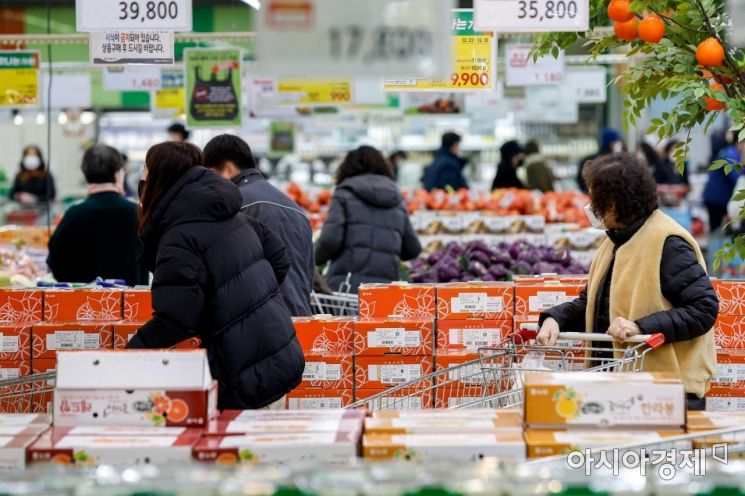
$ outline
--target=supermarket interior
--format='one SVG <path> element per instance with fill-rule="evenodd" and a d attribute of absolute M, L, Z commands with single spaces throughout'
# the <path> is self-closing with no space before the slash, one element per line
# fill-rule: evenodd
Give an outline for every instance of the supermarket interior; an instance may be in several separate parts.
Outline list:
<path fill-rule="evenodd" d="M 448 496 L 745 494 L 745 30 L 745 0 L 0 0 L 0 495 Z"/>

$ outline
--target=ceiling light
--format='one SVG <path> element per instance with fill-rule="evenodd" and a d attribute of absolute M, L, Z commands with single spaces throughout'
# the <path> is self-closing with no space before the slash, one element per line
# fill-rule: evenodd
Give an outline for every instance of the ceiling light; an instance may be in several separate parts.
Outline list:
<path fill-rule="evenodd" d="M 260 0 L 240 0 L 244 3 L 257 10 L 260 10 L 261 6 Z"/>

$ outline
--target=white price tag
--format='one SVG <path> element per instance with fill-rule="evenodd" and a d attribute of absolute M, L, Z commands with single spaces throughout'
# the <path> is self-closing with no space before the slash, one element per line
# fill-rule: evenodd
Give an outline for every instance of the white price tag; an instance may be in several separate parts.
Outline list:
<path fill-rule="evenodd" d="M 420 364 L 404 364 L 402 365 L 370 365 L 368 368 L 368 378 L 372 381 L 377 381 L 386 384 L 397 385 L 417 379 L 422 375 Z"/>
<path fill-rule="evenodd" d="M 535 295 L 529 297 L 529 302 L 528 309 L 530 313 L 542 312 L 573 299 L 567 297 L 566 293 L 558 291 L 557 292 L 547 291 L 540 291 Z"/>
<path fill-rule="evenodd" d="M 574 32 L 587 31 L 589 27 L 589 0 L 474 0 L 474 24 L 476 29 L 482 31 L 496 31 L 504 33 L 536 32 Z"/>
<path fill-rule="evenodd" d="M 83 331 L 56 331 L 55 333 L 47 335 L 47 348 L 50 350 L 96 350 L 100 348 L 100 337 L 98 333 L 86 333 Z"/>
<path fill-rule="evenodd" d="M 559 85 L 563 83 L 564 77 L 564 52 L 560 52 L 558 59 L 551 56 L 542 57 L 534 62 L 530 56 L 532 45 L 528 44 L 509 44 L 505 46 L 506 86 L 510 87 L 521 86 Z"/>
<path fill-rule="evenodd" d="M 399 397 L 381 398 L 376 401 L 378 402 L 374 407 L 383 410 L 419 410 L 423 408 L 423 398 L 420 396 L 414 396 L 410 397 Z"/>
<path fill-rule="evenodd" d="M 451 73 L 451 27 L 449 23 L 453 0 L 367 0 L 363 2 L 346 0 L 264 0 L 259 14 L 258 49 L 259 73 L 270 75 L 349 76 L 387 76 L 400 74 L 408 77 L 427 76 L 440 76 Z"/>
<path fill-rule="evenodd" d="M 577 103 L 605 103 L 607 99 L 607 70 L 603 67 L 594 67 L 590 68 L 573 68 L 564 72 L 564 84 L 575 94 Z"/>
<path fill-rule="evenodd" d="M 455 369 L 448 372 L 448 377 L 450 381 L 459 381 L 465 384 L 476 385 L 484 384 L 484 374 L 480 365 L 471 365 Z"/>
<path fill-rule="evenodd" d="M 91 32 L 121 29 L 134 30 L 153 30 L 192 31 L 192 0 L 76 0 L 76 9 L 77 31 L 82 32 Z"/>
<path fill-rule="evenodd" d="M 377 329 L 367 334 L 369 348 L 404 347 L 419 347 L 421 344 L 421 331 L 407 331 L 402 328 L 390 328 L 386 329 Z"/>
<path fill-rule="evenodd" d="M 160 89 L 162 85 L 161 74 L 160 68 L 156 66 L 124 66 L 120 67 L 107 67 L 103 69 L 103 79 L 104 89 L 110 91 L 148 91 Z"/>
<path fill-rule="evenodd" d="M 19 336 L 15 335 L 7 335 L 0 334 L 0 352 L 5 353 L 14 353 L 19 351 Z"/>
<path fill-rule="evenodd" d="M 332 398 L 289 398 L 288 403 L 288 408 L 292 410 L 305 410 L 312 409 L 310 410 L 323 409 L 337 409 L 343 407 L 342 397 L 334 397 Z"/>
<path fill-rule="evenodd" d="M 456 297 L 451 297 L 451 307 L 453 313 L 477 312 L 484 312 L 491 313 L 504 311 L 504 302 L 502 297 L 488 297 L 486 293 L 461 293 Z"/>
<path fill-rule="evenodd" d="M 4 369 L 0 369 L 0 380 L 14 379 L 20 377 L 20 370 L 17 368 L 6 368 L 8 369 L 2 368 Z"/>
<path fill-rule="evenodd" d="M 167 31 L 104 31 L 106 32 L 91 32 L 89 41 L 90 61 L 92 65 L 112 65 L 135 64 L 162 65 L 172 65 L 174 61 L 174 41 L 173 32 Z"/>

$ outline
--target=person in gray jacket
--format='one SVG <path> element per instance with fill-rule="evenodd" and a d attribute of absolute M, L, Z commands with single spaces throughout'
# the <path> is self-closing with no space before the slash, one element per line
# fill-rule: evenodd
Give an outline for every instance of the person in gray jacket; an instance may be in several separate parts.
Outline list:
<path fill-rule="evenodd" d="M 393 179 L 394 175 L 391 166 L 377 149 L 369 146 L 362 146 L 350 152 L 337 170 L 336 187 L 326 221 L 315 248 L 315 259 L 317 266 L 331 262 L 326 278 L 330 287 L 337 291 L 351 273 L 351 290 L 356 293 L 360 283 L 378 283 L 398 280 L 401 260 L 411 260 L 421 253 L 421 245 L 409 219 L 402 195 Z"/>
<path fill-rule="evenodd" d="M 290 262 L 289 272 L 280 287 L 280 291 L 292 316 L 307 316 L 312 314 L 310 306 L 310 295 L 313 285 L 315 270 L 313 259 L 312 230 L 306 214 L 299 206 L 286 195 L 270 184 L 259 170 L 249 145 L 242 139 L 233 135 L 223 134 L 212 139 L 204 149 L 204 165 L 223 177 L 233 181 L 240 189 L 243 199 L 242 211 L 269 227 L 285 244 Z"/>

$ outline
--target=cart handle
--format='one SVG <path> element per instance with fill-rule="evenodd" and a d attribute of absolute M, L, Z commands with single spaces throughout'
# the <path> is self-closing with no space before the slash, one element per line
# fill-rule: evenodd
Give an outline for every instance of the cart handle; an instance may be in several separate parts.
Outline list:
<path fill-rule="evenodd" d="M 586 333 L 568 332 L 559 334 L 558 338 L 566 340 L 579 341 L 614 342 L 617 340 L 607 334 L 595 333 Z M 623 342 L 630 343 L 646 343 L 650 348 L 655 349 L 665 344 L 665 338 L 663 333 L 655 333 L 650 335 L 643 334 L 629 337 Z M 536 339 L 538 332 L 538 324 L 521 324 L 520 329 L 518 333 L 523 340 L 532 340 Z"/>

